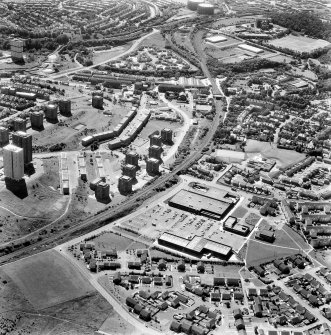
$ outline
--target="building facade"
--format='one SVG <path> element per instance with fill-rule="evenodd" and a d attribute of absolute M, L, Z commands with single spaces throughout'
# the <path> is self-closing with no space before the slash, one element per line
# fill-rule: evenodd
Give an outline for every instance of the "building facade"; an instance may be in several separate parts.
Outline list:
<path fill-rule="evenodd" d="M 5 177 L 7 177 L 15 180 L 19 180 L 23 178 L 24 174 L 24 158 L 23 149 L 14 145 L 10 144 L 6 146 L 5 146 L 3 150 L 3 157 L 4 171 Z"/>

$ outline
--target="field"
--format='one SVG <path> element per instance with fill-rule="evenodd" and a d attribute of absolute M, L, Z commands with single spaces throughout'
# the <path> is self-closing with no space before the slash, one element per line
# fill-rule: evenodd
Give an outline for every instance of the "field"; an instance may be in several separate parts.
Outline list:
<path fill-rule="evenodd" d="M 37 310 L 31 305 L 11 278 L 1 269 L 0 272 L 0 329 L 2 330 L 7 327 L 12 330 L 11 334 L 19 334 L 23 335 L 32 334 L 41 334 L 59 335 L 65 333 L 73 335 L 88 335 L 92 334 L 100 328 L 106 320 L 115 324 L 120 323 L 122 324 L 126 322 L 115 312 L 110 304 L 102 297 L 97 293 L 93 292 L 79 298 L 61 303 L 51 307 L 41 310 Z"/>
<path fill-rule="evenodd" d="M 135 140 L 132 142 L 132 146 L 138 153 L 143 155 L 148 153 L 149 141 L 149 135 L 150 135 L 157 130 L 161 131 L 164 128 L 168 128 L 173 130 L 173 135 L 175 138 L 176 134 L 176 130 L 178 130 L 181 126 L 182 125 L 178 122 L 174 122 L 161 120 L 150 120 L 142 130 Z"/>
<path fill-rule="evenodd" d="M 165 41 L 162 35 L 158 32 L 156 33 L 151 35 L 143 40 L 138 46 L 139 47 L 152 47 L 165 48 Z"/>
<path fill-rule="evenodd" d="M 246 214 L 248 211 L 247 209 L 241 206 L 237 208 L 233 211 L 235 212 L 232 212 L 231 216 L 233 216 L 239 218 L 243 218 Z"/>
<path fill-rule="evenodd" d="M 132 240 L 126 237 L 118 235 L 114 233 L 108 232 L 105 233 L 92 240 L 95 244 L 97 250 L 104 250 L 115 249 L 118 251 L 122 251 L 126 249 L 127 247 L 131 245 L 132 241 Z"/>
<path fill-rule="evenodd" d="M 63 213 L 66 204 L 69 198 L 63 196 L 56 191 L 42 184 L 38 180 L 35 182 L 27 184 L 27 190 L 28 196 L 22 199 L 14 195 L 11 191 L 4 189 L 0 192 L 0 199 L 1 197 L 0 205 L 9 210 L 16 215 L 31 219 L 41 219 L 54 220 Z"/>
<path fill-rule="evenodd" d="M 90 97 L 86 95 L 72 98 L 72 116 L 67 118 L 63 118 L 61 122 L 55 125 L 46 124 L 45 130 L 38 132 L 32 130 L 28 130 L 33 134 L 34 146 L 40 146 L 43 151 L 44 146 L 49 146 L 55 143 L 66 143 L 66 150 L 73 150 L 81 147 L 80 140 L 88 133 L 97 132 L 101 132 L 106 130 L 115 128 L 128 111 L 130 110 L 131 106 L 125 104 L 121 105 L 118 104 L 114 105 L 111 101 L 104 100 L 104 109 L 112 114 L 110 115 L 105 115 L 102 110 L 95 109 L 91 105 Z"/>
<path fill-rule="evenodd" d="M 330 46 L 330 43 L 324 40 L 318 39 L 314 39 L 306 37 L 300 36 L 288 35 L 288 36 L 273 40 L 268 43 L 271 45 L 277 47 L 287 48 L 293 51 L 298 52 L 311 52 L 317 49 L 326 47 Z"/>
<path fill-rule="evenodd" d="M 274 144 L 271 145 L 269 142 L 262 142 L 254 140 L 248 140 L 246 145 L 245 150 L 249 157 L 253 156 L 253 154 L 259 153 L 265 158 L 272 159 L 276 160 L 278 166 L 284 168 L 289 165 L 296 163 L 305 158 L 305 155 L 291 150 L 280 149 L 276 148 Z"/>
<path fill-rule="evenodd" d="M 251 239 L 248 243 L 248 246 L 246 258 L 246 262 L 247 266 L 252 266 L 271 261 L 279 257 L 279 258 L 290 255 L 298 253 L 298 249 L 291 249 L 284 247 L 280 247 L 274 246 L 269 243 L 262 243 L 256 240 Z"/>
<path fill-rule="evenodd" d="M 3 269 L 7 275 L 11 278 L 35 309 L 43 309 L 71 300 L 87 295 L 95 291 L 93 287 L 80 276 L 79 272 L 64 258 L 58 253 L 54 251 L 47 251 L 25 259 L 4 266 Z"/>
<path fill-rule="evenodd" d="M 132 42 L 130 42 L 123 45 L 107 50 L 94 51 L 93 56 L 93 63 L 96 64 L 107 61 L 113 58 L 118 57 L 132 46 Z"/>

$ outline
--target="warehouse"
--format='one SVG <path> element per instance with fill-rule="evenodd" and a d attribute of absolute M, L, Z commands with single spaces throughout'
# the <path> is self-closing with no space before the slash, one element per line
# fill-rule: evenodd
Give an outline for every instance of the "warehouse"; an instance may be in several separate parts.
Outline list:
<path fill-rule="evenodd" d="M 207 253 L 212 253 L 214 257 L 225 259 L 229 258 L 232 252 L 232 248 L 229 246 L 202 237 L 196 236 L 189 240 L 179 236 L 172 234 L 168 233 L 164 233 L 159 237 L 158 242 L 159 244 L 190 254 L 197 257 L 200 257 Z"/>
<path fill-rule="evenodd" d="M 241 44 L 239 45 L 238 46 L 238 47 L 244 50 L 246 50 L 252 52 L 256 54 L 263 53 L 263 49 L 262 49 L 255 47 L 252 46 L 247 44 Z"/>
<path fill-rule="evenodd" d="M 196 214 L 206 216 L 213 219 L 217 220 L 221 220 L 229 211 L 235 204 L 235 200 L 224 199 L 228 193 L 225 193 L 221 200 L 220 200 L 197 193 L 185 190 L 181 190 L 171 199 L 169 201 L 169 205 L 180 209 L 195 213 Z"/>
<path fill-rule="evenodd" d="M 227 38 L 225 36 L 221 35 L 214 35 L 216 36 L 207 37 L 206 40 L 208 42 L 215 43 L 227 41 Z"/>

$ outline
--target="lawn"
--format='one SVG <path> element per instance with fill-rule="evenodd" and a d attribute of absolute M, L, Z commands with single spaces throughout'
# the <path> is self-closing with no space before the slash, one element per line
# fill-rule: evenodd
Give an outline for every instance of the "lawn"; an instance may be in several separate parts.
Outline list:
<path fill-rule="evenodd" d="M 275 147 L 275 144 L 267 142 L 262 142 L 255 140 L 248 140 L 245 148 L 245 152 L 248 153 L 249 157 L 255 154 L 259 153 L 265 158 L 270 159 L 274 159 L 280 167 L 284 168 L 290 165 L 298 162 L 304 159 L 305 155 L 292 150 L 279 149 Z"/>
<path fill-rule="evenodd" d="M 308 37 L 291 35 L 290 33 L 290 35 L 277 39 L 272 40 L 272 41 L 268 43 L 273 46 L 278 47 L 287 48 L 293 51 L 300 52 L 311 52 L 315 50 L 320 48 L 324 48 L 330 46 L 330 43 L 327 41 L 319 39 L 313 39 Z"/>
<path fill-rule="evenodd" d="M 57 251 L 52 251 L 43 252 L 28 258 L 23 259 L 13 263 L 8 264 L 3 267 L 4 272 L 11 278 L 35 309 L 43 309 L 74 299 L 87 295 L 96 290 L 85 280 L 81 276 L 77 270 L 63 257 Z"/>
<path fill-rule="evenodd" d="M 165 41 L 162 35 L 158 32 L 155 32 L 157 33 L 151 35 L 143 40 L 139 45 L 138 47 L 143 47 L 141 46 L 148 47 L 152 47 L 165 48 Z"/>
<path fill-rule="evenodd" d="M 93 63 L 96 64 L 110 60 L 116 57 L 119 57 L 131 47 L 133 43 L 131 42 L 129 42 L 121 46 L 115 47 L 111 49 L 105 50 L 95 51 L 93 54 Z"/>
<path fill-rule="evenodd" d="M 273 244 L 262 243 L 256 240 L 250 239 L 248 243 L 248 247 L 246 257 L 246 262 L 247 266 L 252 266 L 271 261 L 277 258 L 280 258 L 286 256 L 292 255 L 298 253 L 298 249 L 292 249 L 281 247 L 274 246 Z"/>
<path fill-rule="evenodd" d="M 239 218 L 243 218 L 246 214 L 248 211 L 247 209 L 241 206 L 237 208 L 233 211 L 235 212 L 232 212 L 231 216 L 233 216 Z"/>
<path fill-rule="evenodd" d="M 113 249 L 113 248 L 119 251 L 121 251 L 126 250 L 126 249 L 132 242 L 132 240 L 126 237 L 118 235 L 114 233 L 110 232 L 107 232 L 101 235 L 92 240 L 95 244 L 96 249 L 101 250 L 106 250 Z"/>

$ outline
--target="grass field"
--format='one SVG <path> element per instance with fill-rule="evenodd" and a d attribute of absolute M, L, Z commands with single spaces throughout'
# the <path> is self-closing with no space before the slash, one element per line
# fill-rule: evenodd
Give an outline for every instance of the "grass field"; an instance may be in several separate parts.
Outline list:
<path fill-rule="evenodd" d="M 241 206 L 237 208 L 233 211 L 235 212 L 232 212 L 231 216 L 233 216 L 239 218 L 243 218 L 246 214 L 248 211 L 247 209 Z"/>
<path fill-rule="evenodd" d="M 72 99 L 72 117 L 63 118 L 61 123 L 53 125 L 54 124 L 45 124 L 45 130 L 39 132 L 31 130 L 27 131 L 33 135 L 34 145 L 41 146 L 53 145 L 55 143 L 66 143 L 66 150 L 73 150 L 81 147 L 81 138 L 86 136 L 86 131 L 97 132 L 114 129 L 130 109 L 131 105 L 126 105 L 114 104 L 108 100 L 104 100 L 104 110 L 111 112 L 111 115 L 105 115 L 102 110 L 95 109 L 91 105 L 91 96 L 83 95 Z M 82 126 L 78 131 L 77 126 Z"/>
<path fill-rule="evenodd" d="M 101 250 L 108 250 L 114 248 L 119 251 L 122 251 L 126 249 L 132 242 L 132 240 L 126 237 L 115 234 L 110 232 L 107 232 L 93 239 L 94 244 L 95 242 L 96 249 Z"/>
<path fill-rule="evenodd" d="M 28 196 L 23 199 L 21 199 L 16 196 L 9 190 L 5 189 L 0 192 L 0 205 L 18 215 L 32 219 L 39 219 L 54 220 L 63 213 L 68 200 L 68 199 L 60 194 L 56 191 L 51 189 L 48 187 L 43 185 L 37 182 L 33 183 L 27 185 Z"/>
<path fill-rule="evenodd" d="M 331 44 L 327 41 L 319 39 L 314 39 L 302 36 L 295 36 L 290 34 L 290 35 L 277 39 L 272 40 L 272 41 L 268 43 L 273 46 L 278 47 L 287 48 L 293 51 L 300 52 L 311 52 L 317 49 L 327 47 Z"/>
<path fill-rule="evenodd" d="M 255 140 L 248 140 L 246 145 L 245 150 L 249 157 L 253 156 L 253 154 L 260 153 L 264 158 L 271 159 L 275 159 L 278 165 L 283 168 L 287 167 L 289 165 L 296 163 L 305 158 L 305 155 L 292 150 L 279 149 L 275 147 L 275 144 L 267 142 L 262 142 Z"/>
<path fill-rule="evenodd" d="M 262 243 L 253 239 L 249 239 L 248 246 L 246 258 L 246 262 L 247 266 L 252 266 L 271 261 L 276 258 L 280 258 L 286 256 L 298 253 L 298 249 L 290 249 L 285 247 L 281 247 L 273 246 L 273 244 L 266 243 Z"/>
<path fill-rule="evenodd" d="M 94 292 L 94 288 L 80 276 L 79 272 L 64 258 L 58 253 L 54 251 L 47 251 L 4 266 L 3 270 L 13 281 L 18 286 L 22 293 L 28 300 L 32 304 L 35 309 L 43 309 L 74 299 L 81 297 Z"/>
<path fill-rule="evenodd" d="M 119 56 L 126 51 L 133 45 L 132 41 L 121 46 L 115 47 L 111 49 L 102 51 L 103 50 L 97 51 L 95 51 L 93 55 L 93 63 L 96 64 L 103 62 L 115 57 Z"/>
<path fill-rule="evenodd" d="M 148 47 L 152 47 L 165 48 L 165 41 L 162 35 L 158 32 L 154 34 L 153 34 L 141 42 L 138 47 L 142 47 L 143 46 Z"/>

